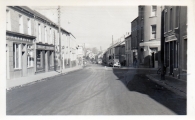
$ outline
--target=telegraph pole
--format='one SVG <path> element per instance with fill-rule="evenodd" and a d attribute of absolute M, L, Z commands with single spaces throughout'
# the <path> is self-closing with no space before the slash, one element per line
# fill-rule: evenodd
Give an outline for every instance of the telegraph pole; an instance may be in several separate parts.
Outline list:
<path fill-rule="evenodd" d="M 61 33 L 60 20 L 60 6 L 58 6 L 58 24 L 59 38 L 59 52 L 60 66 L 60 73 L 62 73 L 62 57 L 61 52 L 62 54 L 61 49 Z"/>

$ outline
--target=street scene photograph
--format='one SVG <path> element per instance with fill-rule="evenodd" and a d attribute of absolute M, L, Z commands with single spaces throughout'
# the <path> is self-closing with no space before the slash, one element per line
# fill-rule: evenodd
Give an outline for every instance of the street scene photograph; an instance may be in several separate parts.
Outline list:
<path fill-rule="evenodd" d="M 187 61 L 188 39 L 187 34 L 188 22 L 188 7 L 175 5 L 149 5 L 115 6 L 66 6 L 61 5 L 57 6 L 6 6 L 6 43 L 6 102 L 6 116 L 23 115 L 187 115 Z"/>

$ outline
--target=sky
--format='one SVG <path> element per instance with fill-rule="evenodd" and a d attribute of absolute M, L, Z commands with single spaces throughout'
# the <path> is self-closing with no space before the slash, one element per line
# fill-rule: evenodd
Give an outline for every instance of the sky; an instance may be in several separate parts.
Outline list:
<path fill-rule="evenodd" d="M 96 48 L 100 49 L 100 45 L 104 51 L 105 50 L 109 47 L 112 42 L 112 34 L 113 36 L 113 40 L 116 41 L 120 38 L 127 34 L 127 32 L 131 33 L 131 21 L 135 19 L 138 15 L 138 6 L 61 6 L 61 10 L 60 8 L 61 14 L 61 27 L 70 32 L 76 37 L 76 40 L 78 44 L 85 44 L 86 47 L 98 47 Z M 30 8 L 34 9 L 47 17 L 51 20 L 56 23 L 58 23 L 58 17 L 57 6 L 47 6 L 49 7 L 43 6 L 45 7 L 30 6 Z"/>

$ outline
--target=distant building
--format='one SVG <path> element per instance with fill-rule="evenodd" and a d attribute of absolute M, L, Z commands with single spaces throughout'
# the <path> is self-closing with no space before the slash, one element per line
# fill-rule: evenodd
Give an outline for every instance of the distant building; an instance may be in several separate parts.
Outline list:
<path fill-rule="evenodd" d="M 165 39 L 164 46 L 164 63 L 167 68 L 166 69 L 166 74 L 173 76 L 177 78 L 184 79 L 186 80 L 187 77 L 186 73 L 187 75 L 187 7 L 185 6 L 165 6 L 164 11 L 164 35 Z"/>
<path fill-rule="evenodd" d="M 131 47 L 131 35 L 128 35 L 125 39 L 125 48 L 126 62 L 126 66 L 131 66 L 133 63 L 133 59 Z"/>
<path fill-rule="evenodd" d="M 133 58 L 133 63 L 136 57 L 137 60 L 138 56 L 138 41 L 137 37 L 138 37 L 137 33 L 138 27 L 138 17 L 136 17 L 131 23 L 131 48 L 133 55 L 132 54 Z"/>

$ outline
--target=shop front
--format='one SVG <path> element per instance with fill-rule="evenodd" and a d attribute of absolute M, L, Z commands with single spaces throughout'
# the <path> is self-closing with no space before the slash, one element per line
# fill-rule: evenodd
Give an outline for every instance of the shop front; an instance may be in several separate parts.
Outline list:
<path fill-rule="evenodd" d="M 38 73 L 52 71 L 54 70 L 54 46 L 52 45 L 40 44 L 36 44 L 36 50 L 35 48 L 36 54 L 36 73 Z"/>
<path fill-rule="evenodd" d="M 178 72 L 179 74 L 178 67 L 178 49 L 179 51 L 178 41 L 175 35 L 172 35 L 165 38 L 165 59 L 166 73 L 169 75 L 173 76 L 177 76 Z"/>
<path fill-rule="evenodd" d="M 34 48 L 33 41 L 35 38 L 35 36 L 31 36 L 19 33 L 12 32 L 10 31 L 6 31 L 6 76 L 7 74 L 6 78 L 9 79 L 17 78 L 26 76 L 35 74 L 34 73 L 34 52 L 33 54 Z"/>

